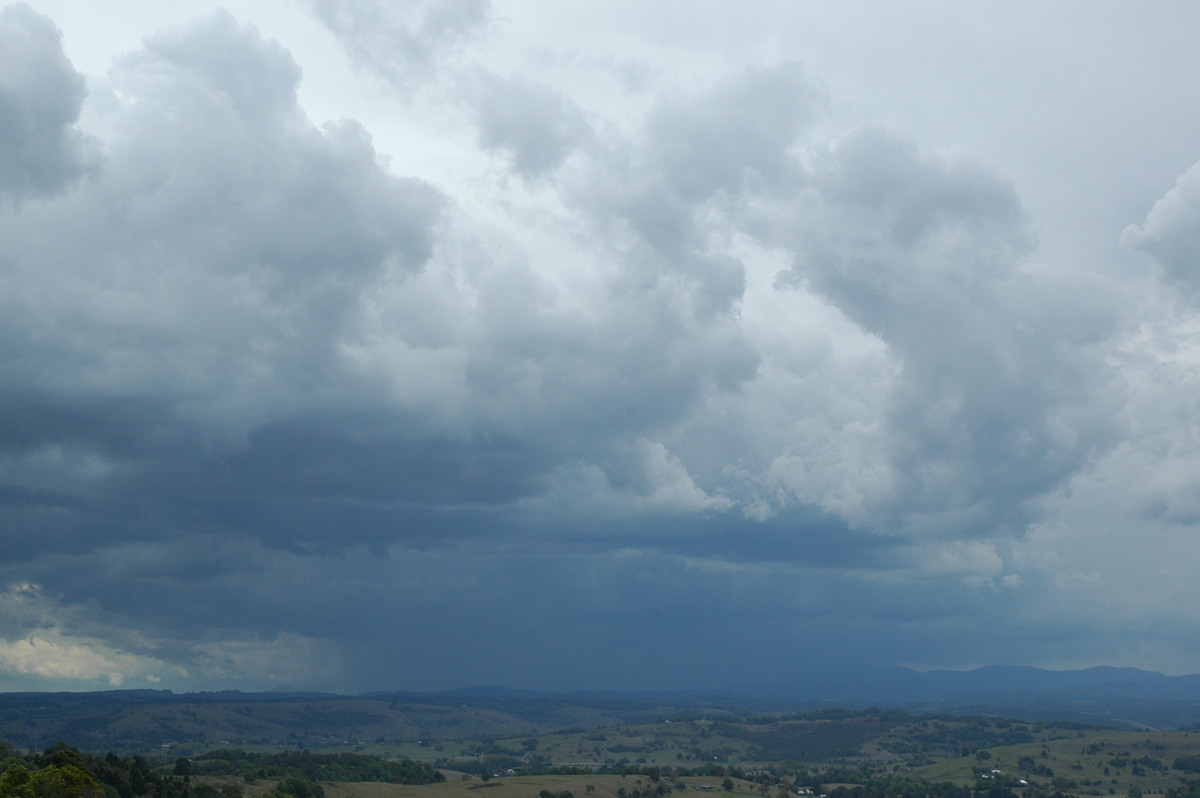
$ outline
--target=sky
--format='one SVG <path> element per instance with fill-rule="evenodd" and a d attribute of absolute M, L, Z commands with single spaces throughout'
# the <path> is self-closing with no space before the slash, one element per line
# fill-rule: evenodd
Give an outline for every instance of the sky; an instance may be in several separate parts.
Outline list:
<path fill-rule="evenodd" d="M 824 2 L 373 0 L 34 1 L 0 5 L 0 690 L 435 690 L 485 684 L 567 691 L 793 685 L 897 664 L 917 668 L 1137 666 L 1177 675 L 1200 670 L 1200 102 L 1199 5 L 1187 2 Z"/>

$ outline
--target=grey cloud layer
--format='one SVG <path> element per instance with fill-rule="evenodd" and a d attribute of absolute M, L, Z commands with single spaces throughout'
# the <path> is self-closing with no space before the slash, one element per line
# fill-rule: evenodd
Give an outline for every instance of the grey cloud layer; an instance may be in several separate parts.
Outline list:
<path fill-rule="evenodd" d="M 393 84 L 405 87 L 427 80 L 446 58 L 447 54 L 457 51 L 468 40 L 486 26 L 490 10 L 489 0 L 457 0 L 450 2 L 423 0 L 397 5 L 375 0 L 351 4 L 336 0 L 308 0 L 314 12 L 336 36 L 356 43 L 351 53 L 356 62 L 379 73 Z"/>
<path fill-rule="evenodd" d="M 1165 328 L 1142 324 L 1111 282 L 1043 259 L 1015 186 L 966 150 L 930 150 L 887 126 L 855 125 L 831 138 L 817 131 L 831 101 L 805 68 L 790 60 L 655 89 L 619 120 L 551 74 L 491 66 L 471 48 L 500 34 L 488 3 L 423 3 L 402 8 L 317 2 L 312 9 L 360 65 L 395 87 L 396 106 L 443 112 L 488 172 L 477 193 L 393 173 L 358 122 L 313 123 L 296 99 L 302 70 L 282 44 L 222 11 L 151 37 L 87 85 L 70 64 L 52 22 L 21 4 L 1 11 L 0 188 L 12 201 L 0 214 L 0 380 L 0 538 L 12 612 L 0 616 L 0 671 L 62 680 L 169 679 L 176 687 L 287 684 L 359 689 L 495 682 L 580 686 L 766 679 L 733 657 L 695 663 L 686 641 L 717 628 L 735 650 L 774 633 L 780 652 L 860 656 L 866 638 L 890 661 L 974 662 L 1019 651 L 1028 662 L 1053 659 L 1055 634 L 1025 634 L 1050 600 L 1088 594 L 1104 563 L 1062 568 L 1058 545 L 1080 531 L 1086 511 L 1060 505 L 1069 487 L 1089 492 L 1174 438 L 1174 477 L 1134 488 L 1118 511 L 1145 520 L 1152 504 L 1187 523 L 1188 460 L 1198 443 L 1147 423 L 1161 405 L 1192 418 L 1169 386 L 1188 365 L 1160 355 L 1189 330 L 1189 310 Z M 1156 260 L 1165 283 L 1194 298 L 1195 168 L 1123 240 Z M 509 641 L 494 666 L 446 667 L 479 640 Z M 1148 637 L 1172 615 L 1148 606 L 1127 625 Z M 662 671 L 619 654 L 674 650 Z M 538 655 L 550 634 L 561 635 L 558 660 Z M 412 638 L 432 641 L 394 670 Z M 984 618 L 994 633 L 984 640 L 964 636 Z M 72 641 L 85 641 L 91 659 L 71 661 Z M 54 666 L 35 671 L 33 650 Z M 1080 657 L 1104 654 L 1085 640 Z"/>

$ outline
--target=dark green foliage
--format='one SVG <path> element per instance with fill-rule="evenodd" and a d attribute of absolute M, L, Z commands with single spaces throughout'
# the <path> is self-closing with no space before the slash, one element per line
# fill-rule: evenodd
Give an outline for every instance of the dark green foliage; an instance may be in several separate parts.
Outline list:
<path fill-rule="evenodd" d="M 297 776 L 319 781 L 367 782 L 371 781 L 418 785 L 445 781 L 444 776 L 427 763 L 418 763 L 411 760 L 391 761 L 369 756 L 349 753 L 329 754 L 316 754 L 305 751 L 292 751 L 277 753 L 257 753 L 238 750 L 222 749 L 197 758 L 191 763 L 197 773 L 217 775 L 231 774 L 256 778 L 274 778 Z"/>
<path fill-rule="evenodd" d="M 281 780 L 270 794 L 274 798 L 324 798 L 324 790 L 317 781 L 383 781 L 408 784 L 423 784 L 444 781 L 444 776 L 428 765 L 407 760 L 396 762 L 353 754 L 315 755 L 304 752 L 260 754 L 226 750 L 192 760 L 179 758 L 159 769 L 141 755 L 125 759 L 111 753 L 103 757 L 85 753 L 61 743 L 24 758 L 11 757 L 0 779 L 0 798 L 242 798 L 242 788 L 228 784 L 219 789 L 209 784 L 192 784 L 192 776 L 209 773 L 209 766 L 221 775 L 240 775 L 251 781 L 261 777 Z"/>
<path fill-rule="evenodd" d="M 139 756 L 127 761 L 111 753 L 104 757 L 83 753 L 63 743 L 58 743 L 39 754 L 32 754 L 9 768 L 16 778 L 22 778 L 19 771 L 25 771 L 28 781 L 27 790 L 5 793 L 0 789 L 0 795 L 21 798 L 136 798 L 152 792 L 159 798 L 193 798 L 187 786 L 180 780 L 151 771 L 145 759 Z"/>
<path fill-rule="evenodd" d="M 905 776 L 894 775 L 881 778 L 870 779 L 860 786 L 850 787 L 838 787 L 829 793 L 829 798 L 1017 798 L 1010 790 L 997 787 L 985 792 L 976 794 L 969 788 L 956 786 L 949 783 L 931 783 Z"/>
<path fill-rule="evenodd" d="M 80 752 L 76 749 L 69 746 L 63 742 L 59 742 L 44 751 L 41 761 L 46 764 L 60 767 L 69 765 L 77 767 L 81 764 L 80 759 Z"/>
<path fill-rule="evenodd" d="M 575 798 L 572 792 L 567 790 L 556 792 L 544 789 L 539 792 L 539 798 Z"/>
<path fill-rule="evenodd" d="M 51 764 L 40 769 L 31 771 L 21 764 L 12 764 L 0 777 L 0 798 L 103 798 L 105 792 L 91 775 L 72 764 L 55 765 Z"/>
<path fill-rule="evenodd" d="M 758 757 L 768 761 L 792 760 L 797 761 L 811 761 L 854 755 L 862 745 L 875 739 L 899 723 L 895 718 L 882 719 L 877 715 L 856 714 L 846 711 L 824 710 L 821 715 L 836 714 L 836 719 L 823 717 L 819 720 L 788 720 L 757 724 L 714 723 L 711 732 L 730 738 L 743 740 L 752 744 Z"/>
<path fill-rule="evenodd" d="M 618 798 L 662 798 L 670 791 L 665 784 L 659 784 L 655 786 L 635 787 L 631 790 L 624 787 L 619 787 L 616 791 Z M 566 798 L 573 795 L 568 791 L 561 792 L 552 794 L 553 798 Z M 545 798 L 544 795 L 539 798 Z"/>
<path fill-rule="evenodd" d="M 1033 742 L 1035 732 L 1043 729 L 1037 724 L 1029 724 L 1008 719 L 979 716 L 958 716 L 930 715 L 913 724 L 913 718 L 908 718 L 909 726 L 903 735 L 908 745 L 902 742 L 892 742 L 887 747 L 891 752 L 903 755 L 916 751 L 943 756 L 967 756 L 988 748 Z"/>
<path fill-rule="evenodd" d="M 28 782 L 31 776 L 30 771 L 22 764 L 18 762 L 10 765 L 0 775 L 0 798 L 26 798 L 29 794 Z"/>
<path fill-rule="evenodd" d="M 1184 786 L 1177 788 L 1166 789 L 1165 798 L 1200 798 L 1200 781 L 1194 780 L 1185 780 Z"/>
<path fill-rule="evenodd" d="M 312 779 L 293 776 L 289 776 L 277 785 L 274 791 L 277 794 L 294 798 L 325 798 L 324 789 Z"/>

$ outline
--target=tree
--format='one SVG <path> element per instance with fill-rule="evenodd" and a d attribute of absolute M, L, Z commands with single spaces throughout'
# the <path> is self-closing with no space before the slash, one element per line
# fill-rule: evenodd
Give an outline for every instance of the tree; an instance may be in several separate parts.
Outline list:
<path fill-rule="evenodd" d="M 8 767 L 0 777 L 0 798 L 28 798 L 31 794 L 28 785 L 31 774 L 23 764 L 15 763 Z"/>
<path fill-rule="evenodd" d="M 61 741 L 43 751 L 43 757 L 44 761 L 51 765 L 60 766 L 70 765 L 78 767 L 81 764 L 79 750 L 70 746 L 66 743 Z"/>
<path fill-rule="evenodd" d="M 86 772 L 73 765 L 50 765 L 40 770 L 30 772 L 21 765 L 11 765 L 0 778 L 0 798 L 104 798 L 105 794 L 103 788 Z"/>

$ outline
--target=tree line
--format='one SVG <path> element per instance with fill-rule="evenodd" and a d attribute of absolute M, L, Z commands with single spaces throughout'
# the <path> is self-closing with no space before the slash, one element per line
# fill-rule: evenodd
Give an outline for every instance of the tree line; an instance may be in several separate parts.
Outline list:
<path fill-rule="evenodd" d="M 444 781 L 444 776 L 430 765 L 409 760 L 394 761 L 354 754 L 313 754 L 306 751 L 255 753 L 232 749 L 217 750 L 194 759 L 180 758 L 165 763 L 153 762 L 142 756 L 122 757 L 110 752 L 103 756 L 82 752 L 61 742 L 42 751 L 23 754 L 9 743 L 0 742 L 0 798 L 243 798 L 243 789 L 238 783 L 227 781 L 219 787 L 193 777 L 235 777 L 248 784 L 264 778 L 277 782 L 262 798 L 326 798 L 319 781 L 376 781 L 406 784 L 425 784 Z"/>

